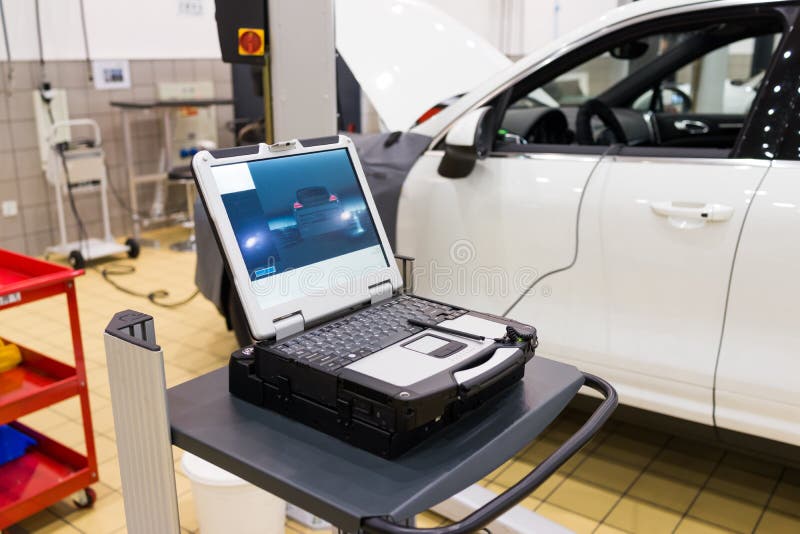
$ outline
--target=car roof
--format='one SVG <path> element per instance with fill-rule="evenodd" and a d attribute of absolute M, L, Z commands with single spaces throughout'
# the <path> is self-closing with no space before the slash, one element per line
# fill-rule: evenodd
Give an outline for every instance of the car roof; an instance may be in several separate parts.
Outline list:
<path fill-rule="evenodd" d="M 415 133 L 431 136 L 436 143 L 445 130 L 460 116 L 482 102 L 494 96 L 498 90 L 523 77 L 535 67 L 547 64 L 576 47 L 586 38 L 595 38 L 606 32 L 614 31 L 633 23 L 649 20 L 670 14 L 674 11 L 694 11 L 716 7 L 786 3 L 786 0 L 645 0 L 628 4 L 609 11 L 604 15 L 581 26 L 555 40 L 550 44 L 523 57 L 507 68 L 490 77 L 474 89 L 450 106 L 420 125 L 412 129 Z"/>

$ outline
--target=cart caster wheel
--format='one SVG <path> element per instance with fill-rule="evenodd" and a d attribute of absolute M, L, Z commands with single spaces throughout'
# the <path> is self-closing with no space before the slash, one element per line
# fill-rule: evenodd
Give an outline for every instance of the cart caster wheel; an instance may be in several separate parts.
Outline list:
<path fill-rule="evenodd" d="M 77 250 L 74 250 L 69 253 L 68 260 L 70 265 L 75 269 L 80 269 L 85 268 L 86 262 L 81 252 Z"/>
<path fill-rule="evenodd" d="M 128 238 L 125 242 L 125 244 L 128 248 L 128 254 L 127 252 L 129 258 L 134 259 L 138 257 L 140 253 L 140 245 L 136 239 L 132 238 Z"/>
<path fill-rule="evenodd" d="M 73 504 L 79 509 L 84 509 L 91 508 L 97 500 L 97 496 L 95 491 L 92 487 L 87 487 L 74 498 L 73 499 Z"/>

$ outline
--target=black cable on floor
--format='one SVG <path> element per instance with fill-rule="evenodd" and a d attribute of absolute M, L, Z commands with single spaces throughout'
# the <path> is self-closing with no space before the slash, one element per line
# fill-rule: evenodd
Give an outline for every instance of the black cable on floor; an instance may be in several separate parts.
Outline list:
<path fill-rule="evenodd" d="M 191 295 L 184 299 L 179 301 L 170 303 L 160 302 L 160 300 L 169 297 L 170 293 L 164 289 L 159 289 L 148 293 L 140 292 L 125 287 L 110 278 L 116 276 L 130 275 L 136 272 L 135 266 L 127 264 L 112 264 L 101 269 L 94 268 L 102 277 L 103 279 L 116 289 L 128 295 L 146 299 L 158 306 L 166 308 L 175 308 L 186 304 L 192 300 L 201 292 L 197 288 Z"/>

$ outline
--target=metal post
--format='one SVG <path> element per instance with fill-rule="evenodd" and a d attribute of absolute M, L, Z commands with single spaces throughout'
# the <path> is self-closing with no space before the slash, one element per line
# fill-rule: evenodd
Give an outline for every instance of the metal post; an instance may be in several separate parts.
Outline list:
<path fill-rule="evenodd" d="M 265 0 L 267 4 L 267 20 L 270 45 L 266 58 L 264 93 L 265 114 L 268 139 L 270 121 L 275 141 L 335 135 L 337 130 L 335 42 L 334 35 L 334 0 L 318 0 L 312 3 Z"/>
<path fill-rule="evenodd" d="M 167 408 L 163 352 L 156 343 L 153 317 L 131 310 L 116 313 L 105 331 L 105 344 L 117 444 L 128 532 L 135 534 L 180 534 L 180 528 L 169 422 Z"/>
<path fill-rule="evenodd" d="M 103 174 L 100 185 L 101 191 L 100 198 L 101 196 L 101 209 L 103 222 L 104 240 L 108 242 L 113 240 L 107 195 L 108 182 L 109 178 L 105 164 L 105 156 L 103 152 L 102 156 L 103 160 Z"/>
<path fill-rule="evenodd" d="M 64 185 L 58 183 L 54 188 L 56 195 L 56 203 L 57 215 L 59 223 L 59 227 L 60 245 L 65 248 L 66 248 L 68 241 L 65 216 L 63 205 L 63 195 L 68 194 L 67 188 L 70 186 L 65 179 Z M 60 175 L 60 171 L 58 171 Z"/>
<path fill-rule="evenodd" d="M 164 149 L 164 172 L 167 173 L 172 169 L 173 162 L 172 161 L 172 138 L 173 134 L 172 132 L 171 115 L 170 117 L 171 110 L 168 108 L 162 108 L 163 129 L 164 143 L 163 147 Z"/>
<path fill-rule="evenodd" d="M 123 143 L 125 152 L 127 179 L 128 177 L 129 199 L 131 212 L 133 236 L 136 240 L 140 238 L 141 226 L 138 203 L 137 187 L 135 181 L 134 155 L 133 154 L 132 141 L 129 112 L 122 108 L 121 113 L 123 132 Z"/>

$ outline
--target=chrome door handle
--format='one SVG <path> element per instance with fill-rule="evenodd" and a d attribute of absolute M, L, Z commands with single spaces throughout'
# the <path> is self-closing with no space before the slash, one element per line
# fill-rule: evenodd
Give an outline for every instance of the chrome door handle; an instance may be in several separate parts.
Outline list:
<path fill-rule="evenodd" d="M 733 207 L 721 204 L 713 203 L 700 203 L 667 201 L 651 202 L 651 208 L 656 214 L 674 219 L 687 219 L 691 220 L 720 222 L 729 220 L 732 216 L 734 211 Z"/>
<path fill-rule="evenodd" d="M 707 124 L 701 121 L 695 120 L 682 119 L 674 121 L 674 127 L 678 130 L 683 131 L 690 134 L 704 134 L 708 132 L 710 128 Z"/>

